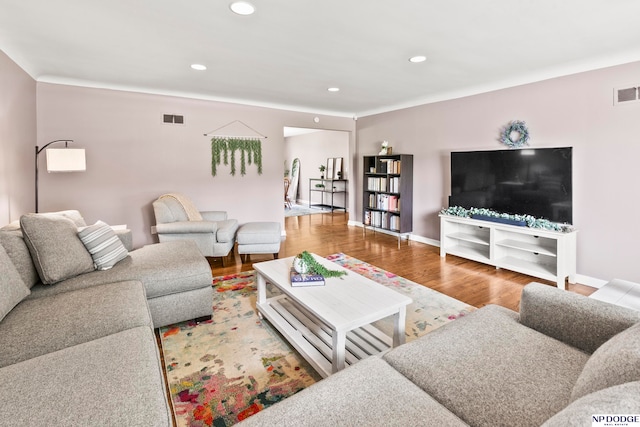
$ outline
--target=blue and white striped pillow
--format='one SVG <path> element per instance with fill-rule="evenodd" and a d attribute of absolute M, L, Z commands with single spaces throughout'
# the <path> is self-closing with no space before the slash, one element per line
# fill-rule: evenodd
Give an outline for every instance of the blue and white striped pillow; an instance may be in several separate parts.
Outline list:
<path fill-rule="evenodd" d="M 118 262 L 127 257 L 128 252 L 120 240 L 110 226 L 101 221 L 97 221 L 94 225 L 82 228 L 78 232 L 79 237 L 92 257 L 94 262 L 95 268 L 99 270 L 106 270 L 111 268 Z"/>

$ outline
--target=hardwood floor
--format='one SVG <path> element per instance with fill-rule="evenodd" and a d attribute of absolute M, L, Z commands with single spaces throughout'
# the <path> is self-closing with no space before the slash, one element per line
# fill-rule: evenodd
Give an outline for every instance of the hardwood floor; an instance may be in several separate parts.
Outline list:
<path fill-rule="evenodd" d="M 476 307 L 481 307 L 488 304 L 496 304 L 518 311 L 521 289 L 529 282 L 536 281 L 555 286 L 554 283 L 505 270 L 499 270 L 489 266 L 449 255 L 445 258 L 439 257 L 439 248 L 412 241 L 403 241 L 399 250 L 396 237 L 367 230 L 365 235 L 362 228 L 347 225 L 348 213 L 330 213 L 285 218 L 286 238 L 282 243 L 279 257 L 293 256 L 305 250 L 326 256 L 339 251 L 387 270 Z M 221 259 L 210 259 L 213 275 L 217 276 L 252 270 L 252 263 L 273 259 L 271 255 L 252 255 L 249 261 L 242 265 L 239 254 L 235 253 L 226 258 L 224 268 Z M 597 289 L 578 284 L 568 284 L 567 290 L 588 296 Z"/>

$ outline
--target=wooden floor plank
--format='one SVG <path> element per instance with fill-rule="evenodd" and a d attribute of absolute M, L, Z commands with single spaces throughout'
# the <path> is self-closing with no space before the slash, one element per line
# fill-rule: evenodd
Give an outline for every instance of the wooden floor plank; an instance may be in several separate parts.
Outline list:
<path fill-rule="evenodd" d="M 285 218 L 286 239 L 282 243 L 279 257 L 293 256 L 305 250 L 324 256 L 341 252 L 389 271 L 476 307 L 481 307 L 488 304 L 497 304 L 514 310 L 518 309 L 522 288 L 531 281 L 538 281 L 555 287 L 554 283 L 449 255 L 445 258 L 439 257 L 439 248 L 413 241 L 403 241 L 399 250 L 396 237 L 368 230 L 364 233 L 362 227 L 348 226 L 348 213 L 328 213 Z M 272 259 L 272 255 L 252 255 L 249 260 L 243 264 L 237 251 L 226 259 L 224 268 L 220 259 L 209 259 L 214 276 L 237 273 L 252 270 L 252 263 Z M 597 289 L 588 286 L 577 284 L 568 284 L 567 290 L 588 296 Z"/>

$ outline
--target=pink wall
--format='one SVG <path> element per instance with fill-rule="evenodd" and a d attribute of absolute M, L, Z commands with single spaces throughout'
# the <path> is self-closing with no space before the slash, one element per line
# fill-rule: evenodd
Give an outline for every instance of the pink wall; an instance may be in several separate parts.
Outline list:
<path fill-rule="evenodd" d="M 36 82 L 0 50 L 0 226 L 18 218 L 20 214 L 33 209 L 34 197 L 34 149 L 36 142 Z"/>
<path fill-rule="evenodd" d="M 322 131 L 289 137 L 285 139 L 285 156 L 288 162 L 289 168 L 294 158 L 299 158 L 301 165 L 298 199 L 307 204 L 309 197 L 309 178 L 320 178 L 320 173 L 319 168 L 320 164 L 327 165 L 327 158 L 343 157 L 343 177 L 350 180 L 349 165 L 349 142 L 350 136 L 348 132 L 338 131 Z M 335 196 L 334 202 L 342 206 L 344 202 L 343 196 Z M 313 199 L 313 203 L 321 203 L 319 192 Z M 330 202 L 330 196 L 325 202 Z"/>
<path fill-rule="evenodd" d="M 314 127 L 312 114 L 208 101 L 108 90 L 38 83 L 38 140 L 40 144 L 56 139 L 68 138 L 76 141 L 75 146 L 86 149 L 87 172 L 78 173 L 42 174 L 40 182 L 40 211 L 49 211 L 72 208 L 81 210 L 88 223 L 99 219 L 111 224 L 127 224 L 133 232 L 135 246 L 154 242 L 149 228 L 155 223 L 151 204 L 159 195 L 169 192 L 180 192 L 190 196 L 200 210 L 225 210 L 241 223 L 252 221 L 284 221 L 282 186 L 284 151 L 283 126 Z M 210 139 L 202 135 L 235 120 L 240 120 L 268 137 L 262 142 L 263 174 L 258 176 L 256 166 L 249 166 L 244 177 L 238 172 L 236 176 L 229 175 L 229 166 L 219 165 L 217 177 L 211 176 L 210 167 L 211 158 Z M 322 116 L 321 125 L 354 132 L 355 126 L 353 119 Z M 162 113 L 185 115 L 185 126 L 162 124 Z"/>
<path fill-rule="evenodd" d="M 438 212 L 447 202 L 449 191 L 449 152 L 454 150 L 506 148 L 497 141 L 500 129 L 511 120 L 525 120 L 530 131 L 532 147 L 574 146 L 573 172 L 574 192 L 574 223 L 578 230 L 578 271 L 584 281 L 594 279 L 607 280 L 616 277 L 640 282 L 640 272 L 635 264 L 640 257 L 640 229 L 635 222 L 640 203 L 638 196 L 638 160 L 640 156 L 640 103 L 613 107 L 613 88 L 639 81 L 640 62 L 599 70 L 449 101 L 436 103 L 360 118 L 357 123 L 358 156 L 369 155 L 378 152 L 382 140 L 389 140 L 396 153 L 414 154 L 414 233 L 428 239 L 439 240 Z M 357 218 L 361 221 L 362 205 L 357 200 Z"/>

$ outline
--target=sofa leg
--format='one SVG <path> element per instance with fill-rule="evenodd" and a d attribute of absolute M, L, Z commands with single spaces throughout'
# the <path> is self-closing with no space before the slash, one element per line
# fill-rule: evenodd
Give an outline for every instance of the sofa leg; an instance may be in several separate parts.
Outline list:
<path fill-rule="evenodd" d="M 274 259 L 278 259 L 279 257 L 279 253 L 275 253 L 273 254 L 274 258 Z"/>
<path fill-rule="evenodd" d="M 193 322 L 198 323 L 200 323 L 211 320 L 212 319 L 212 315 L 207 315 L 209 316 L 204 316 L 193 319 Z"/>

